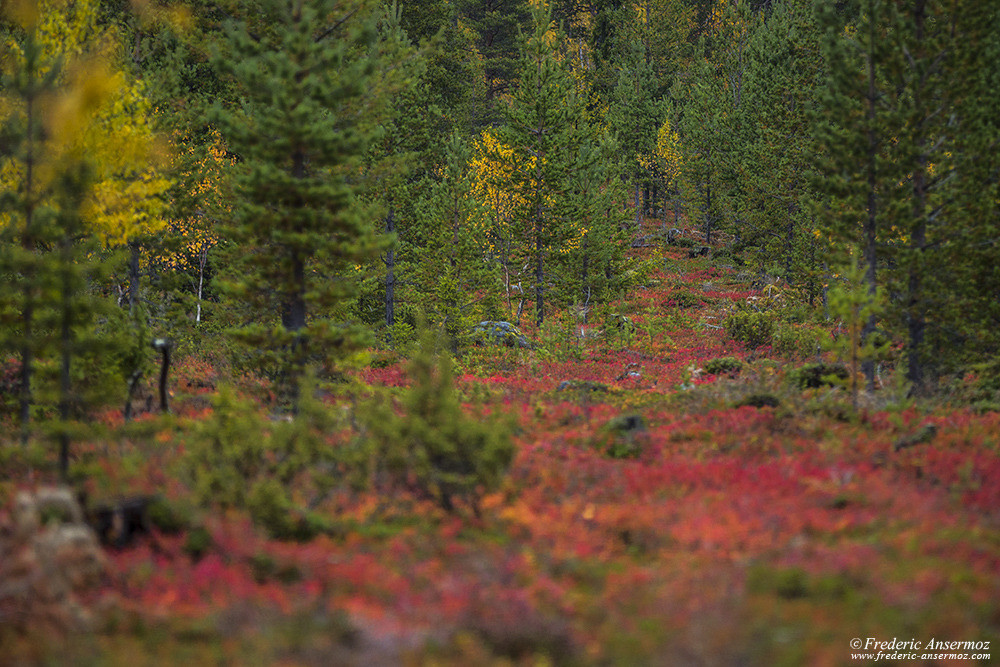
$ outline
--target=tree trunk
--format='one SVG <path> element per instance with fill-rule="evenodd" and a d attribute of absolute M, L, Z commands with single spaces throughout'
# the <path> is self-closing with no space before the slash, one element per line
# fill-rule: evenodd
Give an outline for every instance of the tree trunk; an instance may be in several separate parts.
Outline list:
<path fill-rule="evenodd" d="M 201 318 L 204 280 L 204 275 L 207 262 L 207 257 L 209 248 L 206 243 L 202 248 L 199 255 L 199 279 L 197 293 L 196 318 L 196 323 L 200 323 Z"/>
<path fill-rule="evenodd" d="M 59 444 L 59 472 L 63 482 L 68 481 L 69 438 L 68 425 L 71 409 L 71 376 L 73 305 L 73 287 L 69 267 L 72 260 L 68 246 L 71 241 L 65 240 L 61 252 L 63 265 L 61 291 L 62 311 L 60 335 L 60 370 L 58 412 L 60 421 L 58 440 Z"/>
<path fill-rule="evenodd" d="M 536 261 L 535 272 L 536 296 L 536 323 L 540 328 L 544 319 L 544 280 L 543 251 L 540 227 L 541 220 L 536 220 L 536 224 L 539 228 L 536 230 L 535 241 L 535 256 Z"/>
<path fill-rule="evenodd" d="M 712 191 L 710 182 L 706 182 L 706 195 L 705 202 L 704 223 L 705 241 L 706 245 L 711 245 L 711 240 L 712 224 L 713 224 L 711 211 L 712 201 Z"/>
<path fill-rule="evenodd" d="M 926 324 L 922 290 L 922 261 L 909 261 L 907 316 L 908 333 L 907 350 L 907 380 L 911 383 L 912 391 L 918 395 L 926 395 L 927 383 L 922 355 Z M 914 229 L 911 238 L 912 248 L 920 258 L 927 249 L 927 199 L 928 195 L 927 174 L 929 159 L 927 152 L 928 139 L 924 136 L 922 124 L 914 128 L 917 134 L 914 138 L 916 163 L 913 170 L 912 180 Z M 914 2 L 915 40 L 919 46 L 923 38 L 924 15 L 925 7 L 922 1 Z M 913 86 L 912 103 L 920 119 L 924 120 L 922 85 L 926 79 L 921 77 Z"/>
<path fill-rule="evenodd" d="M 877 293 L 876 273 L 877 189 L 877 171 L 878 139 L 875 126 L 877 101 L 876 94 L 876 75 L 874 57 L 874 46 L 876 38 L 874 16 L 869 22 L 869 51 L 867 59 L 868 90 L 866 98 L 867 140 L 867 216 L 863 223 L 864 245 L 863 252 L 866 265 L 866 279 L 869 293 L 873 298 Z M 862 366 L 868 391 L 873 391 L 875 384 L 875 365 L 873 360 L 865 360 Z M 875 332 L 877 324 L 874 315 L 870 315 L 862 333 L 862 343 Z"/>
<path fill-rule="evenodd" d="M 642 213 L 642 206 L 641 202 L 642 192 L 641 184 L 637 175 L 634 184 L 635 223 L 636 231 L 641 231 Z"/>
<path fill-rule="evenodd" d="M 35 278 L 33 270 L 24 277 L 24 307 L 22 313 L 22 332 L 24 337 L 21 347 L 20 418 L 22 445 L 27 445 L 31 419 L 33 367 L 34 362 L 32 345 L 34 310 L 34 287 L 31 281 Z M 27 150 L 25 160 L 25 192 L 26 196 L 25 225 L 22 246 L 28 256 L 34 251 L 33 224 L 34 200 L 33 186 L 34 146 L 34 132 L 33 95 L 28 95 L 26 101 L 27 141 Z"/>
<path fill-rule="evenodd" d="M 128 243 L 130 253 L 128 265 L 129 288 L 128 297 L 128 306 L 129 314 L 133 316 L 135 306 L 139 298 L 139 289 L 140 273 L 139 268 L 140 252 L 139 243 L 135 240 L 130 240 Z"/>
<path fill-rule="evenodd" d="M 396 282 L 394 270 L 395 268 L 395 250 L 391 246 L 386 253 L 384 261 L 386 267 L 385 288 L 385 323 L 387 327 L 392 327 L 395 323 L 395 288 Z M 387 234 L 391 234 L 395 231 L 394 218 L 394 209 L 390 206 L 386 219 L 386 230 Z"/>
<path fill-rule="evenodd" d="M 29 437 L 32 401 L 32 393 L 31 388 L 34 362 L 31 341 L 33 333 L 32 327 L 34 315 L 34 305 L 33 298 L 30 292 L 31 287 L 26 285 L 27 294 L 24 308 L 22 314 L 22 324 L 24 339 L 21 348 L 20 409 L 21 441 L 23 445 L 27 444 Z"/>

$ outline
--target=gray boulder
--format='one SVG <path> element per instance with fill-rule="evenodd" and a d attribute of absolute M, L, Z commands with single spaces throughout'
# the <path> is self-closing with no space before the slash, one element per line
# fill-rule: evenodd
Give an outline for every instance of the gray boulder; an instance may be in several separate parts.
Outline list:
<path fill-rule="evenodd" d="M 499 345 L 529 349 L 533 349 L 534 345 L 527 338 L 516 326 L 508 322 L 500 321 L 483 321 L 471 328 L 470 335 L 471 341 L 477 345 Z"/>

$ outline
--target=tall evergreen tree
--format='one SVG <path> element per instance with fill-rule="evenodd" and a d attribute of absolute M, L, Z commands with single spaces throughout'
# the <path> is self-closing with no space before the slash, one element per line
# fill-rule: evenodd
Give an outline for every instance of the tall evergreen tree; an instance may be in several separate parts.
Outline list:
<path fill-rule="evenodd" d="M 816 212 L 825 220 L 824 229 L 837 248 L 860 246 L 868 292 L 874 298 L 878 286 L 879 245 L 888 235 L 900 204 L 899 185 L 906 179 L 891 155 L 891 145 L 899 124 L 893 104 L 889 103 L 881 68 L 893 54 L 886 33 L 896 20 L 895 6 L 891 0 L 864 0 L 859 20 L 850 31 L 845 31 L 844 17 L 831 5 L 818 3 L 819 21 L 824 33 L 822 47 L 828 78 L 820 96 L 818 121 L 815 132 L 823 159 L 815 183 L 821 198 Z M 874 388 L 875 366 L 870 360 L 863 365 L 869 390 Z M 873 314 L 864 328 L 863 337 L 867 339 L 876 331 L 877 323 Z"/>
<path fill-rule="evenodd" d="M 95 166 L 75 135 L 93 119 L 111 85 L 99 66 L 70 77 L 39 39 L 40 14 L 36 8 L 20 5 L 14 15 L 16 40 L 3 44 L 5 64 L 10 68 L 2 72 L 0 142 L 0 247 L 0 349 L 16 354 L 21 364 L 19 397 L 22 439 L 27 441 L 32 413 L 42 409 L 50 416 L 49 429 L 59 442 L 59 470 L 64 479 L 68 472 L 71 423 L 84 416 L 85 409 L 107 397 L 110 341 L 95 323 L 104 303 L 92 285 L 104 267 L 93 222 L 83 214 L 96 206 L 101 194 L 94 191 Z"/>
<path fill-rule="evenodd" d="M 522 204 L 515 217 L 521 232 L 515 235 L 522 240 L 521 250 L 532 271 L 532 292 L 535 303 L 535 321 L 539 326 L 543 322 L 548 284 L 546 265 L 555 249 L 561 247 L 573 235 L 572 218 L 563 207 L 567 191 L 567 184 L 588 133 L 585 123 L 585 102 L 577 91 L 566 60 L 560 57 L 557 50 L 561 42 L 561 33 L 553 27 L 551 8 L 544 2 L 532 8 L 534 28 L 524 41 L 520 83 L 507 112 L 507 121 L 501 132 L 502 142 L 512 149 L 510 170 L 512 177 L 509 186 Z"/>
<path fill-rule="evenodd" d="M 476 102 L 473 110 L 475 127 L 485 127 L 496 123 L 502 115 L 502 106 L 497 103 L 503 97 L 509 94 L 517 80 L 518 68 L 518 34 L 529 22 L 530 16 L 527 0 L 458 0 L 457 5 L 461 19 L 476 33 L 476 50 L 481 61 L 484 80 L 484 88 L 481 99 Z"/>
<path fill-rule="evenodd" d="M 657 132 L 663 121 L 666 112 L 664 103 L 657 95 L 658 82 L 653 69 L 647 60 L 640 44 L 634 44 L 622 63 L 618 81 L 612 93 L 607 118 L 608 126 L 618 139 L 620 158 L 626 174 L 632 182 L 634 193 L 635 219 L 637 228 L 643 215 L 643 186 L 649 184 L 648 156 L 652 153 L 656 143 Z"/>
<path fill-rule="evenodd" d="M 819 210 L 827 215 L 834 238 L 861 240 L 868 287 L 886 286 L 891 299 L 884 325 L 904 343 L 907 379 L 915 393 L 930 393 L 938 373 L 961 365 L 957 356 L 942 354 L 942 348 L 962 347 L 968 337 L 969 303 L 963 296 L 980 268 L 969 261 L 973 255 L 982 260 L 976 239 L 996 239 L 995 158 L 989 149 L 990 125 L 977 124 L 988 96 L 980 86 L 982 74 L 970 65 L 966 43 L 996 44 L 988 30 L 996 27 L 996 12 L 982 12 L 975 1 L 964 7 L 977 21 L 970 24 L 964 12 L 936 0 L 907 3 L 867 0 L 855 24 L 846 32 L 838 14 L 828 11 L 823 15 L 827 28 L 826 51 L 831 83 L 817 134 L 829 158 L 818 184 L 823 197 Z M 993 179 L 971 165 L 975 162 L 994 170 Z M 870 363 L 865 370 L 871 388 L 874 369 Z M 875 330 L 875 321 L 869 320 L 866 336 Z M 970 211 L 986 212 L 985 218 L 969 216 Z"/>
<path fill-rule="evenodd" d="M 755 270 L 783 277 L 791 283 L 805 286 L 812 298 L 820 292 L 819 264 L 822 260 L 812 214 L 806 203 L 812 195 L 807 175 L 815 156 L 810 124 L 820 76 L 819 37 L 811 2 L 807 0 L 783 0 L 764 12 L 747 45 L 747 67 L 741 115 L 747 141 L 736 162 L 744 195 L 736 208 L 742 223 L 735 228 L 742 245 L 748 249 L 747 260 Z"/>
<path fill-rule="evenodd" d="M 357 167 L 378 130 L 376 124 L 384 98 L 376 94 L 380 56 L 374 13 L 365 5 L 344 6 L 329 0 L 270 0 L 263 5 L 271 30 L 262 36 L 253 33 L 246 21 L 231 21 L 215 62 L 238 81 L 242 98 L 240 108 L 219 109 L 215 117 L 230 147 L 242 160 L 235 182 L 237 201 L 226 234 L 241 255 L 236 266 L 240 276 L 229 284 L 234 294 L 255 307 L 261 323 L 243 328 L 242 339 L 280 353 L 293 400 L 302 370 L 310 360 L 335 359 L 363 339 L 363 329 L 334 321 L 354 289 L 348 268 L 374 256 L 384 245 L 373 225 L 373 216 L 360 201 Z M 280 313 L 280 325 L 268 326 L 268 314 Z"/>
<path fill-rule="evenodd" d="M 417 233 L 419 249 L 414 270 L 416 299 L 431 324 L 439 324 L 448 336 L 453 351 L 457 350 L 463 333 L 470 323 L 473 304 L 480 299 L 488 301 L 490 292 L 497 289 L 499 282 L 485 258 L 484 233 L 487 227 L 487 217 L 482 205 L 471 196 L 472 184 L 469 169 L 471 151 L 466 141 L 455 132 L 447 141 L 446 161 L 439 179 L 434 179 L 417 203 Z"/>

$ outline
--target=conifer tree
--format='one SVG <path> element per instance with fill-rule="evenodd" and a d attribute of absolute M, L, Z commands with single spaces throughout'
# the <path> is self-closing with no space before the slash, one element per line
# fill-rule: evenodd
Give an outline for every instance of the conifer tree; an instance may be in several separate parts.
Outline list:
<path fill-rule="evenodd" d="M 821 208 L 834 238 L 863 240 L 866 281 L 871 290 L 883 284 L 891 297 L 884 324 L 904 345 L 907 380 L 915 393 L 929 394 L 940 371 L 958 366 L 956 355 L 941 354 L 943 348 L 962 347 L 972 310 L 963 297 L 965 278 L 982 268 L 969 262 L 977 252 L 976 236 L 995 238 L 995 177 L 985 177 L 972 164 L 997 165 L 987 137 L 975 132 L 977 111 L 989 96 L 977 84 L 982 75 L 969 61 L 966 43 L 991 44 L 990 27 L 996 27 L 996 12 L 979 13 L 977 2 L 963 8 L 979 20 L 970 24 L 965 13 L 935 0 L 906 4 L 868 0 L 852 30 L 844 32 L 836 14 L 822 14 L 827 30 L 826 51 L 831 80 L 817 133 L 828 159 L 818 184 L 822 195 Z M 865 371 L 872 388 L 874 367 L 867 363 Z M 868 336 L 875 330 L 874 318 L 865 329 Z M 968 215 L 972 211 L 987 212 L 984 218 Z"/>
<path fill-rule="evenodd" d="M 293 403 L 303 368 L 311 361 L 336 359 L 363 338 L 363 328 L 334 322 L 354 290 L 348 269 L 374 256 L 384 245 L 373 227 L 374 217 L 360 201 L 357 169 L 378 128 L 373 126 L 384 98 L 371 92 L 378 87 L 376 72 L 382 66 L 374 15 L 365 5 L 343 6 L 329 0 L 270 0 L 264 4 L 269 31 L 255 35 L 246 21 L 231 22 L 215 63 L 238 82 L 242 102 L 238 108 L 220 109 L 215 116 L 229 146 L 242 160 L 234 183 L 237 199 L 226 236 L 239 251 L 238 278 L 228 283 L 232 293 L 254 307 L 263 322 L 243 328 L 241 339 L 279 354 Z M 271 313 L 279 313 L 281 323 L 266 323 Z"/>
<path fill-rule="evenodd" d="M 18 38 L 3 45 L 9 70 L 2 72 L 2 117 L 0 165 L 4 178 L 0 192 L 0 341 L 4 350 L 17 354 L 21 365 L 19 396 L 22 440 L 28 440 L 31 416 L 38 408 L 56 416 L 48 423 L 59 444 L 59 471 L 65 479 L 68 469 L 71 422 L 83 416 L 91 401 L 109 390 L 104 381 L 109 341 L 94 324 L 103 302 L 92 287 L 103 266 L 92 219 L 84 217 L 100 194 L 94 192 L 95 165 L 72 132 L 86 126 L 100 107 L 110 86 L 103 69 L 92 63 L 89 71 L 77 70 L 71 78 L 38 38 L 42 17 L 37 7 L 22 3 L 14 7 L 11 16 L 17 24 Z"/>
<path fill-rule="evenodd" d="M 821 198 L 816 213 L 825 221 L 824 228 L 830 238 L 839 241 L 834 247 L 847 247 L 860 242 L 862 262 L 865 268 L 865 283 L 873 296 L 878 286 L 879 244 L 885 241 L 900 203 L 898 185 L 906 180 L 890 152 L 893 137 L 899 126 L 892 104 L 888 103 L 882 68 L 892 54 L 886 32 L 895 20 L 895 4 L 884 0 L 865 0 L 857 25 L 846 34 L 843 19 L 832 5 L 819 4 L 819 22 L 824 34 L 822 46 L 828 79 L 820 95 L 817 123 L 814 131 L 822 157 L 815 184 Z M 864 370 L 869 391 L 874 388 L 875 368 L 873 362 L 865 362 Z M 862 334 L 866 338 L 875 332 L 877 323 L 872 314 Z"/>
<path fill-rule="evenodd" d="M 375 403 L 364 417 L 371 452 L 366 458 L 386 473 L 394 483 L 411 488 L 435 501 L 445 511 L 456 512 L 464 502 L 479 516 L 481 494 L 498 489 L 513 459 L 514 448 L 507 425 L 500 419 L 486 415 L 469 415 L 464 408 L 454 385 L 452 360 L 448 355 L 435 352 L 433 333 L 428 329 L 423 332 L 419 349 L 406 368 L 413 386 L 403 394 L 401 402 L 402 414 L 389 402 Z M 369 470 L 371 479 L 376 477 L 376 470 Z"/>
<path fill-rule="evenodd" d="M 472 180 L 469 168 L 471 153 L 468 143 L 455 133 L 447 141 L 445 163 L 439 180 L 434 180 L 418 203 L 416 209 L 420 252 L 413 272 L 418 286 L 417 302 L 432 324 L 440 324 L 448 336 L 451 349 L 456 352 L 462 334 L 471 322 L 472 304 L 484 293 L 497 288 L 499 280 L 493 280 L 491 266 L 486 263 L 483 233 L 487 226 L 487 217 L 482 205 L 471 194 Z"/>
<path fill-rule="evenodd" d="M 819 265 L 822 258 L 812 213 L 806 205 L 812 194 L 807 175 L 815 156 L 809 117 L 814 108 L 821 69 L 819 54 L 819 36 L 811 3 L 803 0 L 791 0 L 774 4 L 764 13 L 747 46 L 747 67 L 744 99 L 741 114 L 746 132 L 746 145 L 736 161 L 744 195 L 736 207 L 742 222 L 736 229 L 742 245 L 749 249 L 747 260 L 755 270 L 783 277 L 791 283 L 806 286 L 811 298 L 819 293 Z"/>
<path fill-rule="evenodd" d="M 484 80 L 482 98 L 476 101 L 473 107 L 474 123 L 475 127 L 486 127 L 496 122 L 502 115 L 502 106 L 497 102 L 508 94 L 517 81 L 519 63 L 518 54 L 518 35 L 530 20 L 528 4 L 525 0 L 458 0 L 456 4 L 462 23 L 469 26 L 476 36 L 475 44 L 478 57 L 481 61 Z"/>
<path fill-rule="evenodd" d="M 584 141 L 580 146 L 574 167 L 568 177 L 563 205 L 567 219 L 578 221 L 578 225 L 568 247 L 556 255 L 556 260 L 566 268 L 560 272 L 564 300 L 584 306 L 584 313 L 595 303 L 609 300 L 624 284 L 625 249 L 628 245 L 628 212 L 625 208 L 626 194 L 615 156 L 619 145 L 605 132 L 596 139 Z"/>
<path fill-rule="evenodd" d="M 725 184 L 722 177 L 727 157 L 725 151 L 729 143 L 728 133 L 731 119 L 729 106 L 712 66 L 707 60 L 697 59 L 686 73 L 686 78 L 674 89 L 673 96 L 684 100 L 684 106 L 680 109 L 677 126 L 683 148 L 681 175 L 681 187 L 689 213 L 689 220 L 700 225 L 706 243 L 712 243 L 712 234 L 723 220 Z"/>
<path fill-rule="evenodd" d="M 625 166 L 626 175 L 631 179 L 634 191 L 635 223 L 639 227 L 643 212 L 643 184 L 649 185 L 650 175 L 645 167 L 656 143 L 657 132 L 663 121 L 666 111 L 662 100 L 657 97 L 658 81 L 639 44 L 635 44 L 627 55 L 611 97 L 607 120 L 608 126 L 617 137 L 621 160 Z"/>
<path fill-rule="evenodd" d="M 544 319 L 547 282 L 546 265 L 555 249 L 561 247 L 574 234 L 573 219 L 564 206 L 568 182 L 588 133 L 585 121 L 585 102 L 578 93 L 565 59 L 559 57 L 557 50 L 562 34 L 551 23 L 551 9 L 545 2 L 532 7 L 533 29 L 524 41 L 520 84 L 507 111 L 507 119 L 501 133 L 502 141 L 512 149 L 509 184 L 521 206 L 515 215 L 516 223 L 521 226 L 517 235 L 522 241 L 521 251 L 532 271 L 536 323 L 540 326 Z"/>

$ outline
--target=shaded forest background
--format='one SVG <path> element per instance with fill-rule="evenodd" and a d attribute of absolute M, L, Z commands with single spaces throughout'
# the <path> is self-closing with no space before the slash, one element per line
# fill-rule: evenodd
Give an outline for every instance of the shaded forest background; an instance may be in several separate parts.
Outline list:
<path fill-rule="evenodd" d="M 766 282 L 781 279 L 826 308 L 831 285 L 868 293 L 854 304 L 863 340 L 873 344 L 864 368 L 871 387 L 878 347 L 901 347 L 913 392 L 929 395 L 942 375 L 961 371 L 996 354 L 998 309 L 997 83 L 997 10 L 988 2 L 650 0 L 646 2 L 421 1 L 393 4 L 312 2 L 6 2 L 3 42 L 2 348 L 21 362 L 7 398 L 27 425 L 34 405 L 47 402 L 66 421 L 106 386 L 97 376 L 117 376 L 115 392 L 149 369 L 152 337 L 170 337 L 178 354 L 205 354 L 247 371 L 283 378 L 290 396 L 304 369 L 341 360 L 375 339 L 390 347 L 411 341 L 420 315 L 446 330 L 456 351 L 470 325 L 484 319 L 542 324 L 551 307 L 599 308 L 637 281 L 625 253 L 643 216 L 661 220 L 663 243 L 674 229 L 696 228 L 708 244 L 722 238 L 735 263 Z"/>

